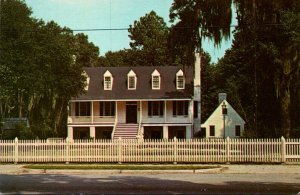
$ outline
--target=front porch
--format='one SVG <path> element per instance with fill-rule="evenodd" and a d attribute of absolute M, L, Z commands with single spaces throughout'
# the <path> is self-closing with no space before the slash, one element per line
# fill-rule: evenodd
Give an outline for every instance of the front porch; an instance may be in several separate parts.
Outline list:
<path fill-rule="evenodd" d="M 130 136 L 123 135 L 125 139 L 127 137 L 131 139 L 139 137 L 138 138 L 152 139 L 155 138 L 167 139 L 175 137 L 180 138 L 192 138 L 193 132 L 193 101 L 189 100 L 155 100 L 123 101 L 117 100 L 119 101 L 78 101 L 70 102 L 69 108 L 68 127 L 68 138 L 80 138 L 87 137 L 99 139 L 103 139 L 100 137 L 107 137 L 107 133 L 102 134 L 106 136 L 99 136 L 101 133 L 96 134 L 96 128 L 112 128 L 111 133 L 111 138 L 116 139 L 116 131 L 118 132 L 118 126 L 125 125 L 124 131 L 126 128 L 126 124 L 129 128 L 130 124 L 135 124 L 136 133 Z M 85 128 L 84 133 L 83 130 L 79 130 L 78 128 Z M 83 131 L 80 133 L 73 133 L 76 131 Z"/>
<path fill-rule="evenodd" d="M 175 138 L 182 139 L 188 139 L 192 138 L 192 125 L 182 126 L 172 126 L 157 124 L 152 124 L 150 127 L 149 124 L 141 125 L 140 129 L 136 128 L 135 132 L 129 132 L 135 130 L 131 127 L 125 128 L 126 124 L 119 124 L 120 126 L 125 125 L 118 134 L 115 126 L 78 126 L 74 127 L 68 126 L 68 137 L 71 139 L 116 139 L 120 138 L 125 139 L 171 139 Z M 131 126 L 135 124 L 131 124 Z"/>

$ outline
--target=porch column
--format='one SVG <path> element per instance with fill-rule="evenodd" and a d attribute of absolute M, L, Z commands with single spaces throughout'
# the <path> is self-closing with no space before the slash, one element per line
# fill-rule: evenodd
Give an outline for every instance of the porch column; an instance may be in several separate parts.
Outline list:
<path fill-rule="evenodd" d="M 190 123 L 193 123 L 193 119 L 194 113 L 193 114 L 194 110 L 193 112 L 194 104 L 194 103 L 191 99 L 189 102 L 189 109 L 188 113 L 189 115 Z"/>
<path fill-rule="evenodd" d="M 142 116 L 143 108 L 142 110 L 143 105 L 141 100 L 140 102 L 139 115 L 139 123 L 142 123 Z"/>
<path fill-rule="evenodd" d="M 192 137 L 192 126 L 186 126 L 186 139 L 191 139 Z"/>
<path fill-rule="evenodd" d="M 92 101 L 91 106 L 91 122 L 93 125 L 94 121 L 94 101 Z"/>
<path fill-rule="evenodd" d="M 95 138 L 95 128 L 96 127 L 92 126 L 90 128 L 90 138 Z"/>
<path fill-rule="evenodd" d="M 166 124 L 167 120 L 167 102 L 165 99 L 164 104 L 164 121 Z"/>
<path fill-rule="evenodd" d="M 73 127 L 68 126 L 68 137 L 69 139 L 73 139 Z"/>
<path fill-rule="evenodd" d="M 118 120 L 118 106 L 119 102 L 117 101 L 115 101 L 115 124 L 117 124 Z"/>
<path fill-rule="evenodd" d="M 163 126 L 163 139 L 168 139 L 168 126 Z"/>

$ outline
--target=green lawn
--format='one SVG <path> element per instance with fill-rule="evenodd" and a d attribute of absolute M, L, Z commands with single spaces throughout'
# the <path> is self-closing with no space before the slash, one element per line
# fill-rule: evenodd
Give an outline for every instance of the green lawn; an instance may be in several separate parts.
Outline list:
<path fill-rule="evenodd" d="M 33 169 L 64 169 L 91 170 L 115 170 L 113 169 L 120 170 L 187 170 L 206 169 L 221 168 L 221 166 L 215 165 L 185 165 L 159 164 L 107 164 L 57 164 L 33 164 L 29 165 L 25 165 L 24 168 Z"/>

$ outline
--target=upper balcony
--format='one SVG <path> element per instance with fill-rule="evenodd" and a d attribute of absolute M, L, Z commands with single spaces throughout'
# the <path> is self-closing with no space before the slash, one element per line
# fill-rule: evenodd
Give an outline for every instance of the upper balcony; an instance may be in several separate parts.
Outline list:
<path fill-rule="evenodd" d="M 68 124 L 92 124 L 107 123 L 111 124 L 118 123 L 137 123 L 150 124 L 183 123 L 193 123 L 193 102 L 185 100 L 176 101 L 168 100 L 163 101 L 115 101 L 117 102 L 109 101 L 74 102 L 70 102 Z"/>

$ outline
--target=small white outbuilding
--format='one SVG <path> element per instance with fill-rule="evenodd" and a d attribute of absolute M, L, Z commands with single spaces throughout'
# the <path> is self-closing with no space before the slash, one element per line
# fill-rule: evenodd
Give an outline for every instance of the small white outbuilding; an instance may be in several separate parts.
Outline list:
<path fill-rule="evenodd" d="M 221 101 L 219 105 L 216 109 L 205 122 L 201 126 L 201 131 L 205 131 L 206 138 L 224 138 L 228 137 L 233 138 L 237 138 L 243 135 L 245 122 L 241 117 L 228 102 L 225 99 Z"/>

